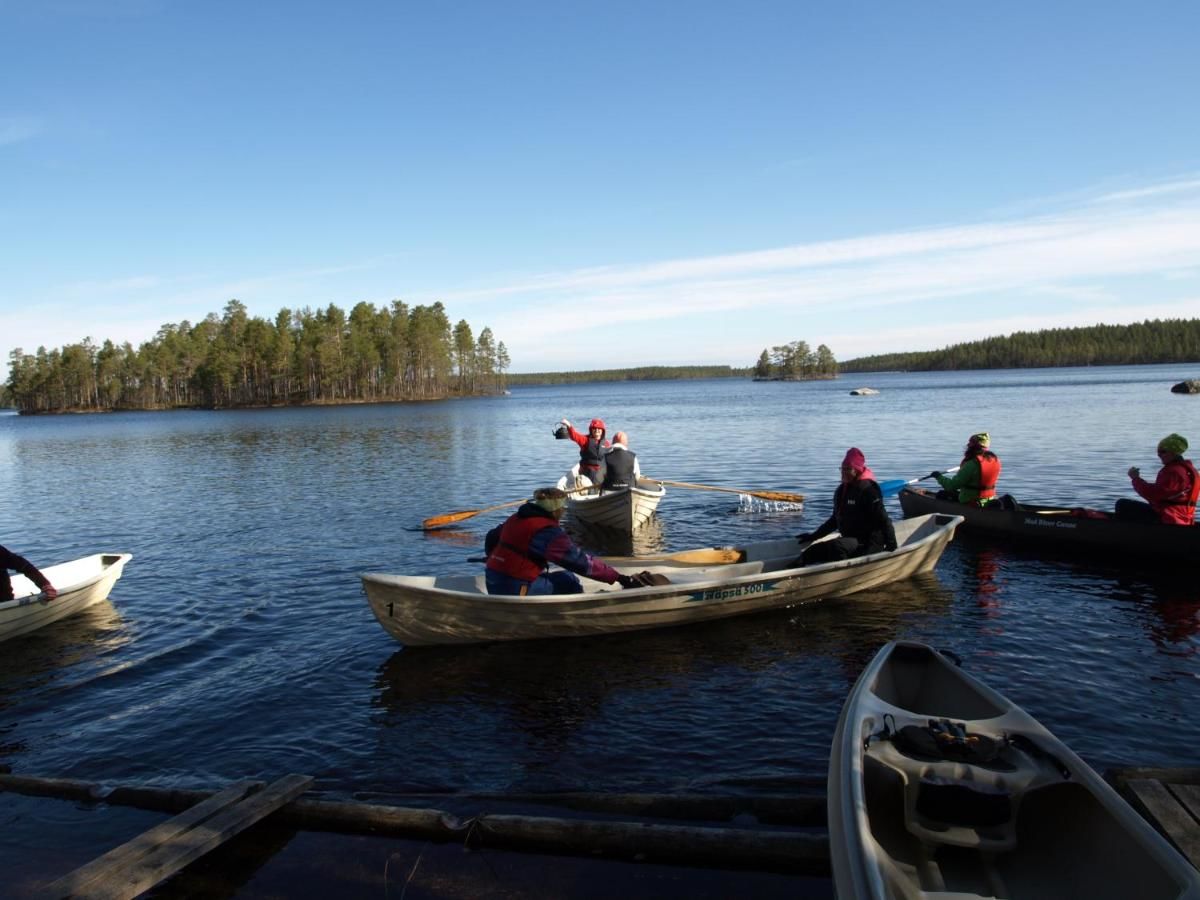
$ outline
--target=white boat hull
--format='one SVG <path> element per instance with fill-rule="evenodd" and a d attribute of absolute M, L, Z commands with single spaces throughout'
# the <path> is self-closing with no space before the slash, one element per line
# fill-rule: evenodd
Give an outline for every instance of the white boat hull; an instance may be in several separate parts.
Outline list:
<path fill-rule="evenodd" d="M 792 538 L 748 545 L 737 563 L 708 566 L 654 559 L 612 561 L 627 574 L 646 570 L 667 576 L 671 585 L 628 589 L 583 578 L 584 593 L 533 597 L 487 595 L 483 575 L 415 576 L 370 573 L 360 576 L 372 611 L 387 632 L 407 646 L 469 643 L 580 636 L 680 625 L 781 608 L 851 594 L 932 570 L 962 518 L 942 515 L 896 522 L 898 550 L 808 567 L 795 567 L 800 548 Z"/>
<path fill-rule="evenodd" d="M 24 575 L 13 575 L 12 580 L 14 599 L 0 604 L 0 641 L 26 634 L 69 616 L 107 598 L 115 582 L 120 578 L 125 564 L 133 557 L 129 554 L 98 554 L 46 568 L 41 570 L 58 591 L 58 596 L 52 600 L 43 599 L 39 588 Z"/>
<path fill-rule="evenodd" d="M 1094 771 L 1023 710 L 968 675 L 931 648 L 912 642 L 892 642 L 883 648 L 858 679 L 843 708 L 832 745 L 827 793 L 832 869 L 839 898 L 1059 898 L 1200 898 L 1200 875 Z M 963 726 L 961 740 L 944 732 L 943 720 Z"/>
<path fill-rule="evenodd" d="M 645 524 L 654 512 L 665 493 L 665 488 L 659 483 L 640 479 L 636 487 L 624 488 L 611 491 L 569 496 L 567 504 L 568 514 L 575 520 L 587 526 L 604 528 L 628 534 Z"/>

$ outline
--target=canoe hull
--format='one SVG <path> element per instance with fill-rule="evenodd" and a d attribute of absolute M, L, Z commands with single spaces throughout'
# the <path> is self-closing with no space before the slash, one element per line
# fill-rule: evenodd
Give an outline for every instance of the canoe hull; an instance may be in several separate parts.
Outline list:
<path fill-rule="evenodd" d="M 848 697 L 838 721 L 831 751 L 827 798 L 832 868 L 839 898 L 999 897 L 1200 898 L 1200 875 L 1094 771 L 1023 710 L 962 671 L 941 654 L 919 643 L 896 641 L 885 646 L 863 672 Z M 998 755 L 963 757 L 964 751 L 921 753 L 900 738 L 941 718 L 964 724 L 976 748 L 993 739 Z"/>
<path fill-rule="evenodd" d="M 794 606 L 812 601 L 845 596 L 932 570 L 961 519 L 942 515 L 897 523 L 898 551 L 797 569 L 793 564 L 800 548 L 792 539 L 748 545 L 742 562 L 708 567 L 662 560 L 636 560 L 616 566 L 627 573 L 647 570 L 667 576 L 671 585 L 625 590 L 583 578 L 585 593 L 531 598 L 487 595 L 482 576 L 408 576 L 367 573 L 361 579 L 373 613 L 387 632 L 407 646 L 471 643 L 583 636 L 681 625 Z"/>
<path fill-rule="evenodd" d="M 599 494 L 573 495 L 568 499 L 567 509 L 570 517 L 587 526 L 603 528 L 622 533 L 631 533 L 646 523 L 665 494 L 664 486 L 644 480 L 639 480 L 638 487 L 624 488 Z"/>
<path fill-rule="evenodd" d="M 13 576 L 14 600 L 0 604 L 0 641 L 26 634 L 65 618 L 107 598 L 115 582 L 121 577 L 125 564 L 132 558 L 130 554 L 98 554 L 41 570 L 59 592 L 55 600 L 40 599 L 40 589 L 21 574 Z"/>
<path fill-rule="evenodd" d="M 899 501 L 905 516 L 916 516 L 937 513 L 962 515 L 964 534 L 1048 547 L 1074 555 L 1103 555 L 1110 561 L 1118 562 L 1126 558 L 1153 559 L 1163 562 L 1192 565 L 1200 555 L 1200 526 L 1172 526 L 1124 522 L 1109 518 L 1102 519 L 1073 516 L 1070 508 L 1047 506 L 1032 506 L 1019 510 L 973 507 L 937 498 L 932 491 L 907 487 L 899 491 Z"/>

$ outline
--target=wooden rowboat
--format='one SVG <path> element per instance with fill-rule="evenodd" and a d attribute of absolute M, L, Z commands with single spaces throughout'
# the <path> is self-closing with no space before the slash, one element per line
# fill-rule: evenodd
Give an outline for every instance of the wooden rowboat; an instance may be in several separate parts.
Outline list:
<path fill-rule="evenodd" d="M 960 515 L 964 517 L 963 532 L 975 536 L 1026 543 L 1077 555 L 1104 555 L 1106 559 L 1115 562 L 1130 558 L 1145 559 L 1152 558 L 1161 562 L 1192 566 L 1200 555 L 1200 525 L 1173 526 L 1122 521 L 1109 517 L 1092 517 L 1078 514 L 1071 508 L 1022 503 L 1019 510 L 1002 509 L 996 504 L 982 508 L 937 498 L 934 492 L 905 486 L 898 495 L 905 516 L 918 516 L 936 513 Z"/>
<path fill-rule="evenodd" d="M 597 491 L 569 496 L 567 502 L 567 511 L 572 518 L 587 526 L 603 528 L 622 533 L 629 534 L 646 523 L 665 494 L 665 488 L 658 482 L 640 478 L 635 486 L 601 492 Z"/>
<path fill-rule="evenodd" d="M 611 560 L 625 574 L 647 571 L 665 576 L 671 584 L 628 589 L 583 578 L 583 594 L 526 597 L 487 595 L 483 575 L 422 576 L 369 573 L 360 576 L 372 611 L 387 632 L 408 646 L 471 643 L 591 635 L 687 624 L 844 596 L 932 570 L 962 518 L 938 515 L 896 522 L 898 550 L 808 567 L 796 566 L 800 547 L 793 538 L 750 544 L 743 548 L 711 548 L 656 558 Z M 716 562 L 707 565 L 697 562 L 711 553 Z"/>
<path fill-rule="evenodd" d="M 97 554 L 40 570 L 58 590 L 58 596 L 52 600 L 46 600 L 37 586 L 23 575 L 16 574 L 12 576 L 14 599 L 0 604 L 0 641 L 28 633 L 66 617 L 107 598 L 115 582 L 120 578 L 125 564 L 132 558 L 131 554 Z"/>
<path fill-rule="evenodd" d="M 1200 874 L 1093 770 L 1027 713 L 926 645 L 900 641 L 887 644 L 861 674 L 843 706 L 832 745 L 827 796 L 832 866 L 837 894 L 843 898 L 1100 898 L 1200 898 Z"/>

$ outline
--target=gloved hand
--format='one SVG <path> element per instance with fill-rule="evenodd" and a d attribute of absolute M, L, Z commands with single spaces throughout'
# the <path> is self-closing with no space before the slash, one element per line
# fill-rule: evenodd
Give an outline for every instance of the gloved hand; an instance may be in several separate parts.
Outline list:
<path fill-rule="evenodd" d="M 933 470 L 927 478 L 937 479 L 942 477 L 942 473 L 937 470 Z"/>
<path fill-rule="evenodd" d="M 618 582 L 625 588 L 631 588 L 649 586 L 654 586 L 654 577 L 652 573 L 648 571 L 643 571 L 631 576 L 623 575 L 618 575 Z"/>
<path fill-rule="evenodd" d="M 567 427 L 571 427 L 571 423 L 566 418 L 563 418 L 559 423 Z"/>
<path fill-rule="evenodd" d="M 1135 466 L 1129 469 L 1127 473 L 1130 478 L 1132 479 L 1140 477 L 1140 469 Z"/>
<path fill-rule="evenodd" d="M 799 543 L 803 543 L 810 542 L 813 538 L 813 532 L 806 532 L 796 535 L 796 541 Z"/>

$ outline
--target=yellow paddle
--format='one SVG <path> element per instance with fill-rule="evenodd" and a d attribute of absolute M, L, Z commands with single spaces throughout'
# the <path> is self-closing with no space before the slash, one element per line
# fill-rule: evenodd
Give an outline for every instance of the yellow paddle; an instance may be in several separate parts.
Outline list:
<path fill-rule="evenodd" d="M 435 529 L 471 518 L 482 513 L 519 505 L 530 501 L 528 497 L 518 500 L 481 508 L 454 512 L 431 517 L 422 521 L 422 530 Z M 581 493 L 593 489 L 589 486 L 567 490 L 567 494 Z"/>
<path fill-rule="evenodd" d="M 713 547 L 695 549 L 668 554 L 636 557 L 604 557 L 605 561 L 611 565 L 635 566 L 663 562 L 673 562 L 686 564 L 705 565 L 728 564 L 744 562 L 746 558 L 746 550 L 734 547 Z"/>
<path fill-rule="evenodd" d="M 803 503 L 805 499 L 804 495 L 785 492 L 764 490 L 760 491 L 707 485 L 657 479 L 647 479 L 655 481 L 663 485 L 668 485 L 676 487 L 725 492 L 751 496 L 770 501 L 792 503 Z"/>

